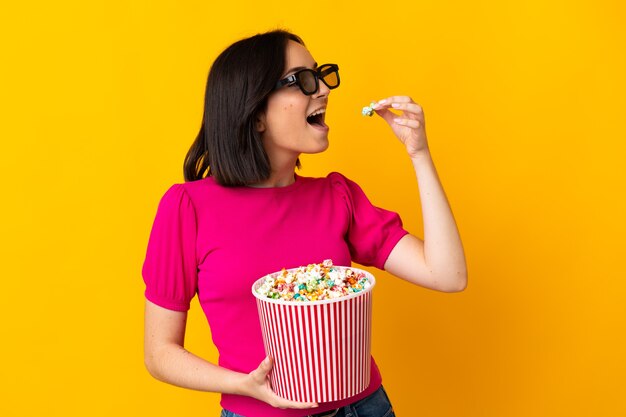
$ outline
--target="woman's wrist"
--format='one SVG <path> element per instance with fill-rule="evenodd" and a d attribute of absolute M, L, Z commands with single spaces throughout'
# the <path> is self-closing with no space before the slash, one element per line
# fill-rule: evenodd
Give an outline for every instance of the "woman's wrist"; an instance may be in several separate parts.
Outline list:
<path fill-rule="evenodd" d="M 227 393 L 244 396 L 251 396 L 250 383 L 250 374 L 233 371 L 232 370 L 229 376 Z"/>
<path fill-rule="evenodd" d="M 423 164 L 425 161 L 432 160 L 432 159 L 429 148 L 425 148 L 425 149 L 419 151 L 409 157 L 414 165 Z"/>

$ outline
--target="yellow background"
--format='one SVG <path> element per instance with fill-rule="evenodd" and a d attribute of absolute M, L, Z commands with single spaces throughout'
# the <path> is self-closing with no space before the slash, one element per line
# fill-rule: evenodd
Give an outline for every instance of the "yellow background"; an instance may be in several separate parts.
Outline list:
<path fill-rule="evenodd" d="M 469 286 L 464 293 L 444 294 L 411 285 L 377 271 L 373 349 L 398 416 L 625 416 L 626 291 L 625 248 L 626 31 L 624 6 L 619 1 L 439 1 L 355 3 L 267 1 L 263 2 L 139 1 L 28 1 L 3 4 L 0 20 L 2 62 L 0 66 L 2 199 L 0 224 L 2 237 L 0 415 L 7 416 L 218 415 L 219 395 L 181 389 L 154 380 L 145 370 L 142 357 L 143 287 L 140 271 L 157 203 L 170 184 L 182 181 L 182 159 L 199 129 L 207 71 L 219 52 L 238 39 L 281 26 L 302 36 L 317 62 L 336 62 L 341 66 L 342 86 L 331 94 L 327 118 L 332 146 L 325 154 L 304 156 L 301 175 L 318 176 L 337 169 L 361 184 L 375 204 L 400 212 L 407 228 L 422 237 L 418 190 L 410 162 L 382 119 L 361 117 L 360 110 L 371 100 L 406 93 L 424 107 L 430 148 L 463 237 L 469 269 Z M 217 360 L 205 319 L 195 299 L 190 314 L 186 348 L 209 360 Z"/>

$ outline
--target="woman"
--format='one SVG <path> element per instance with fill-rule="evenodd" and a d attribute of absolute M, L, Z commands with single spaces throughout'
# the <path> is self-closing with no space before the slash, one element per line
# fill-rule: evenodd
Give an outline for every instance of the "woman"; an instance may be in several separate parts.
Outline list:
<path fill-rule="evenodd" d="M 331 64 L 318 66 L 300 38 L 281 29 L 241 40 L 227 48 L 214 62 L 208 78 L 202 127 L 184 162 L 185 183 L 172 185 L 161 199 L 153 225 L 142 272 L 146 286 L 145 331 L 145 364 L 151 375 L 164 382 L 190 389 L 222 393 L 222 417 L 241 416 L 251 417 L 342 416 L 378 417 L 394 415 L 373 358 L 370 385 L 365 391 L 346 400 L 320 404 L 291 402 L 272 393 L 268 377 L 273 361 L 265 356 L 255 300 L 249 291 L 254 280 L 271 272 L 332 259 L 336 265 L 350 265 L 350 261 L 377 267 L 417 285 L 445 292 L 463 291 L 467 278 L 465 259 L 457 227 L 431 159 L 424 128 L 422 108 L 406 96 L 394 96 L 381 100 L 374 108 L 406 148 L 414 166 L 420 189 L 424 226 L 424 241 L 406 232 L 397 214 L 373 206 L 358 185 L 337 172 L 322 178 L 305 178 L 294 173 L 301 153 L 320 153 L 328 147 L 328 127 L 323 120 L 331 89 L 339 86 L 338 66 Z M 185 324 L 190 302 L 196 293 L 211 328 L 213 340 L 220 354 L 219 365 L 209 363 L 184 349 Z M 388 109 L 403 111 L 398 117 Z"/>

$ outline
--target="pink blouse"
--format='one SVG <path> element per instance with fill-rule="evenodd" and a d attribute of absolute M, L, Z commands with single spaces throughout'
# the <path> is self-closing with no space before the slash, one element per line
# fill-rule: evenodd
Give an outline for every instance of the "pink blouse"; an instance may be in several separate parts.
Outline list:
<path fill-rule="evenodd" d="M 212 177 L 171 186 L 161 198 L 151 232 L 142 271 L 147 299 L 163 308 L 186 312 L 196 294 L 210 326 L 213 341 L 219 352 L 219 366 L 247 374 L 257 368 L 265 356 L 255 297 L 251 294 L 251 286 L 256 279 L 282 268 L 292 268 L 331 259 L 335 265 L 351 265 L 351 261 L 381 269 L 395 245 L 407 233 L 398 214 L 373 206 L 359 186 L 339 173 L 332 173 L 323 178 L 311 178 L 295 175 L 295 182 L 288 186 L 275 188 L 225 187 L 218 185 Z M 372 357 L 371 384 L 364 392 L 345 400 L 320 404 L 319 408 L 310 410 L 278 409 L 250 397 L 222 394 L 221 404 L 223 408 L 246 417 L 298 417 L 343 406 L 373 393 L 381 385 L 381 376 Z"/>

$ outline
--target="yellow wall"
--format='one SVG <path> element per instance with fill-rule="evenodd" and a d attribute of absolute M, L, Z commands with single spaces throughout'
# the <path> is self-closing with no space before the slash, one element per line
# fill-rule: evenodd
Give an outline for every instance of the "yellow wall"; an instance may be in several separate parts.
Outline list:
<path fill-rule="evenodd" d="M 461 294 L 444 294 L 409 285 L 380 272 L 375 304 L 374 353 L 399 416 L 625 416 L 626 406 L 620 398 L 626 384 L 626 276 L 624 272 L 626 100 L 625 10 L 621 2 L 607 0 L 498 2 L 492 1 L 420 1 L 345 5 L 275 1 L 258 2 L 160 1 L 13 2 L 0 12 L 2 62 L 0 66 L 2 199 L 0 223 L 2 239 L 0 416 L 219 415 L 218 395 L 180 389 L 152 379 L 144 368 L 142 355 L 143 287 L 140 272 L 149 232 L 160 196 L 173 183 L 182 181 L 182 160 L 200 125 L 205 75 L 216 55 L 234 40 L 280 26 L 301 34 L 317 62 L 338 62 L 343 85 L 331 94 L 328 113 L 331 147 L 325 154 L 304 157 L 302 175 L 315 176 L 337 169 L 359 182 L 375 204 L 398 211 L 411 231 L 422 236 L 418 192 L 409 160 L 382 119 L 361 118 L 361 107 L 387 95 L 408 94 L 424 107 L 431 151 L 461 231 L 469 266 L 469 288 Z M 194 300 L 187 335 L 187 349 L 210 360 L 217 360 L 205 320 Z"/>

